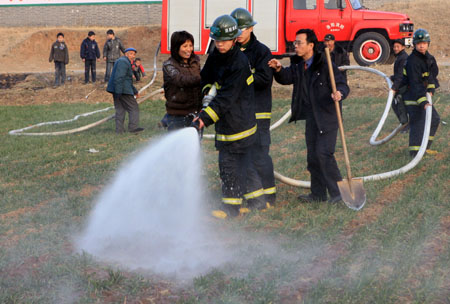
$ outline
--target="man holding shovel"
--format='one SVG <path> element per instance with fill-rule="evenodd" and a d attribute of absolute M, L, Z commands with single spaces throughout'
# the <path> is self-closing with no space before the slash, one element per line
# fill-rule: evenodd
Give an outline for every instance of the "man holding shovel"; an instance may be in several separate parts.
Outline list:
<path fill-rule="evenodd" d="M 284 85 L 293 84 L 293 91 L 291 108 L 292 114 L 289 122 L 300 120 L 306 120 L 305 134 L 307 149 L 307 168 L 311 175 L 311 193 L 307 195 L 300 195 L 299 199 L 304 202 L 327 201 L 327 189 L 330 197 L 328 203 L 336 203 L 342 200 L 337 182 L 342 180 L 334 155 L 338 129 L 338 119 L 334 101 L 341 102 L 349 93 L 349 88 L 343 75 L 333 63 L 333 69 L 336 82 L 337 91 L 333 93 L 326 57 L 318 51 L 318 40 L 313 30 L 307 29 L 300 29 L 296 34 L 296 39 L 294 43 L 296 55 L 291 58 L 291 65 L 284 68 L 278 60 L 273 59 L 268 62 L 269 66 L 274 69 L 274 76 L 276 81 Z"/>

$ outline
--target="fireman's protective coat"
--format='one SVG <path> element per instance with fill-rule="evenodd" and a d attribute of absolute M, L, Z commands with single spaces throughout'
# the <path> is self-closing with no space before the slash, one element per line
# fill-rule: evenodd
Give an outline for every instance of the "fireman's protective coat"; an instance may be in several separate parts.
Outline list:
<path fill-rule="evenodd" d="M 207 107 L 199 114 L 206 127 L 215 123 L 216 136 L 215 143 L 217 149 L 220 150 L 225 148 L 231 152 L 238 152 L 243 151 L 252 145 L 255 139 L 255 135 L 257 128 L 255 113 L 254 90 L 254 80 L 247 57 L 240 51 L 238 47 L 234 46 L 231 50 L 224 54 L 219 53 L 216 48 L 208 58 L 201 72 L 202 83 L 202 87 L 208 87 L 208 85 L 214 84 L 218 87 L 217 94 Z"/>

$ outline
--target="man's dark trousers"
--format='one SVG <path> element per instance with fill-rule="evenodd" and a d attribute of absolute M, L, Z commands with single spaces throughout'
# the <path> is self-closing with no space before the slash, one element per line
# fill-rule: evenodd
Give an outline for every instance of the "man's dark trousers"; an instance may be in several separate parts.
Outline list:
<path fill-rule="evenodd" d="M 106 64 L 105 79 L 104 77 L 105 82 L 108 82 L 110 78 L 111 74 L 115 61 L 109 62 L 111 61 L 107 61 Z"/>
<path fill-rule="evenodd" d="M 65 83 L 66 74 L 65 63 L 63 62 L 55 61 L 55 78 L 54 85 L 57 86 L 58 86 Z"/>
<path fill-rule="evenodd" d="M 92 82 L 95 82 L 96 80 L 96 61 L 95 59 L 89 60 L 91 59 L 85 59 L 85 83 L 88 83 L 89 81 L 89 71 L 91 71 L 92 77 Z"/>
<path fill-rule="evenodd" d="M 133 95 L 125 94 L 114 94 L 114 105 L 116 113 L 115 114 L 116 129 L 116 133 L 124 133 L 124 123 L 126 112 L 130 113 L 129 114 L 129 119 L 128 130 L 132 131 L 138 128 L 139 118 L 139 107 L 137 102 Z"/>
<path fill-rule="evenodd" d="M 342 178 L 334 156 L 338 129 L 332 130 L 321 134 L 311 111 L 307 116 L 305 133 L 307 149 L 307 168 L 311 175 L 311 192 L 314 197 L 325 201 L 327 197 L 327 188 L 331 197 L 334 197 L 340 194 L 337 184 Z"/>

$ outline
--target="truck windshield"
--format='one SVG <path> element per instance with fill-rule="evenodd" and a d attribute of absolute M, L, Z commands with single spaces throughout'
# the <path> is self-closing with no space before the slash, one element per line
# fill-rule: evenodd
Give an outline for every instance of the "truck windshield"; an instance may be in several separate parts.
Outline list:
<path fill-rule="evenodd" d="M 361 5 L 359 0 L 350 0 L 352 6 L 355 10 L 363 8 L 363 6 Z"/>

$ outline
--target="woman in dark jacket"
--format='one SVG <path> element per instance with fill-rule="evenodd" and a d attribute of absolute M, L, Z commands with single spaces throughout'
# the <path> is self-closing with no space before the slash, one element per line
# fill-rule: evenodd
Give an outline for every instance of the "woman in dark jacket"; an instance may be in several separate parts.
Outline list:
<path fill-rule="evenodd" d="M 171 37 L 171 57 L 163 63 L 164 89 L 166 100 L 166 109 L 167 113 L 164 119 L 169 131 L 186 127 L 190 125 L 194 116 L 189 114 L 197 113 L 201 108 L 201 90 L 200 61 L 198 56 L 194 54 L 193 50 L 194 46 L 194 39 L 192 35 L 185 31 L 179 31 L 173 33 Z"/>

